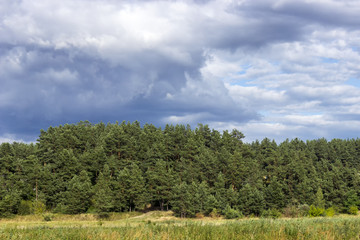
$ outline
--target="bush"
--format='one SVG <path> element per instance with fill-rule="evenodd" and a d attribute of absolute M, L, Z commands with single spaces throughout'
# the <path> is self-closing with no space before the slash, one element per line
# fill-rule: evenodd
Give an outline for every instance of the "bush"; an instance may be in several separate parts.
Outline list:
<path fill-rule="evenodd" d="M 299 216 L 299 211 L 297 207 L 293 205 L 290 205 L 286 207 L 283 211 L 284 211 L 284 215 L 285 217 L 289 217 L 294 218 Z"/>
<path fill-rule="evenodd" d="M 46 210 L 46 205 L 41 201 L 33 201 L 32 206 L 32 212 L 36 214 L 43 214 Z"/>
<path fill-rule="evenodd" d="M 311 217 L 315 217 L 324 216 L 325 213 L 325 209 L 322 208 L 318 208 L 313 205 L 311 205 L 309 211 L 309 216 Z"/>
<path fill-rule="evenodd" d="M 216 208 L 212 208 L 214 209 L 210 212 L 209 216 L 213 218 L 221 217 L 220 216 L 220 215 L 217 209 Z"/>
<path fill-rule="evenodd" d="M 66 214 L 67 212 L 67 206 L 63 205 L 65 204 L 60 203 L 59 204 L 55 205 L 57 206 L 51 211 L 55 213 L 59 213 Z"/>
<path fill-rule="evenodd" d="M 232 219 L 239 218 L 243 217 L 242 213 L 239 211 L 235 209 L 233 209 L 228 205 L 227 205 L 224 211 L 224 215 L 226 219 Z"/>
<path fill-rule="evenodd" d="M 32 202 L 30 201 L 21 200 L 18 210 L 18 214 L 23 215 L 28 215 L 32 213 Z"/>
<path fill-rule="evenodd" d="M 46 221 L 52 221 L 53 216 L 50 214 L 46 214 L 43 216 L 43 220 Z"/>
<path fill-rule="evenodd" d="M 353 205 L 349 207 L 348 212 L 349 214 L 356 215 L 358 214 L 358 207 L 354 205 Z"/>
<path fill-rule="evenodd" d="M 271 218 L 276 219 L 281 217 L 281 212 L 276 209 L 267 209 L 269 210 L 264 210 L 262 213 L 261 217 L 266 218 Z"/>
<path fill-rule="evenodd" d="M 300 205 L 298 206 L 298 210 L 299 216 L 303 217 L 308 216 L 310 208 L 309 205 L 305 204 Z"/>
<path fill-rule="evenodd" d="M 327 217 L 333 217 L 336 213 L 335 209 L 333 207 L 329 207 L 331 208 L 326 209 L 325 214 Z"/>

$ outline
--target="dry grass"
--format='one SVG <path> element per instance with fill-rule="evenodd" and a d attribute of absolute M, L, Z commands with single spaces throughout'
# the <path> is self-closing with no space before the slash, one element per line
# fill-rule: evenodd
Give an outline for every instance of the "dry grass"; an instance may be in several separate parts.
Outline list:
<path fill-rule="evenodd" d="M 204 218 L 198 219 L 180 219 L 173 216 L 172 212 L 163 212 L 156 211 L 143 214 L 139 213 L 121 214 L 111 214 L 109 220 L 98 220 L 94 214 L 66 215 L 52 215 L 52 221 L 46 222 L 43 220 L 43 216 L 18 216 L 12 219 L 4 219 L 0 220 L 0 239 L 120 239 L 220 239 L 316 239 L 360 239 L 360 218 L 355 216 L 342 215 L 331 218 L 309 218 L 287 219 L 248 219 L 232 220 Z"/>

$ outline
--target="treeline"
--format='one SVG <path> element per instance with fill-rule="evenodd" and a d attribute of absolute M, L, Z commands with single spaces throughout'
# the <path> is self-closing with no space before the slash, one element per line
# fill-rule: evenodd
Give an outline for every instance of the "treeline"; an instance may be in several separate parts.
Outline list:
<path fill-rule="evenodd" d="M 299 139 L 287 140 L 279 144 L 266 138 L 260 142 L 246 143 L 242 141 L 244 135 L 237 130 L 220 132 L 201 124 L 193 131 L 190 126 L 178 125 L 166 125 L 163 129 L 147 124 L 142 127 L 139 122 L 125 122 L 112 124 L 81 122 L 77 124 L 49 127 L 47 131 L 41 130 L 37 144 L 6 143 L 0 144 L 0 217 L 16 214 L 28 214 L 34 212 L 49 211 L 73 214 L 89 212 L 113 212 L 130 211 L 157 208 L 163 210 L 172 209 L 178 216 L 192 217 L 198 214 L 208 215 L 223 214 L 230 216 L 270 214 L 280 212 L 294 216 L 316 211 L 321 213 L 327 208 L 342 212 L 354 211 L 360 204 L 360 139 L 334 140 L 317 139 L 305 142 Z"/>

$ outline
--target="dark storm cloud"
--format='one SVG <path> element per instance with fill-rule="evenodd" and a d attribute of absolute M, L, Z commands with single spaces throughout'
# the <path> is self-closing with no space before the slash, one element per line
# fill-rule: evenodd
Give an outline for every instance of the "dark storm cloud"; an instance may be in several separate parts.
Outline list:
<path fill-rule="evenodd" d="M 119 120 L 146 120 L 150 111 L 140 105 L 134 104 L 141 99 L 145 103 L 149 101 L 156 101 L 159 106 L 151 105 L 157 112 L 156 108 L 161 109 L 161 99 L 166 97 L 166 93 L 174 93 L 185 84 L 184 71 L 193 72 L 195 76 L 199 66 L 185 67 L 158 56 L 154 53 L 143 53 L 141 57 L 132 57 L 127 61 L 136 61 L 141 67 L 137 68 L 119 65 L 113 65 L 104 60 L 93 58 L 84 53 L 74 54 L 74 50 L 56 50 L 46 48 L 7 46 L 1 48 L 4 57 L 9 59 L 13 58 L 17 65 L 14 71 L 8 70 L 2 77 L 2 95 L 6 97 L 7 91 L 11 92 L 8 98 L 3 99 L 1 111 L 1 121 L 0 125 L 4 126 L 2 132 L 8 131 L 18 134 L 29 134 L 41 128 L 45 128 L 51 124 L 55 125 L 68 122 L 74 122 L 84 119 L 96 121 Z M 23 129 L 24 122 L 33 126 L 28 132 Z M 141 108 L 145 111 L 136 110 Z"/>

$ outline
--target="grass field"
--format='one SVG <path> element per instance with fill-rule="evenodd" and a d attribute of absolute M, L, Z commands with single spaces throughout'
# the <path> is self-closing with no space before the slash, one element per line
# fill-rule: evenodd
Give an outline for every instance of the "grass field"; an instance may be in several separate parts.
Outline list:
<path fill-rule="evenodd" d="M 93 214 L 69 215 L 51 215 L 52 221 L 44 221 L 44 217 L 32 215 L 28 216 L 18 216 L 12 219 L 0 219 L 0 239 L 109 239 L 200 239 L 295 239 L 360 239 L 360 217 L 352 216 L 337 216 L 330 218 L 325 218 L 269 219 L 247 219 L 231 220 L 204 218 L 200 219 L 181 219 L 173 217 L 171 212 L 159 212 L 155 211 L 144 214 L 138 213 L 111 214 L 109 220 L 98 220 Z"/>

